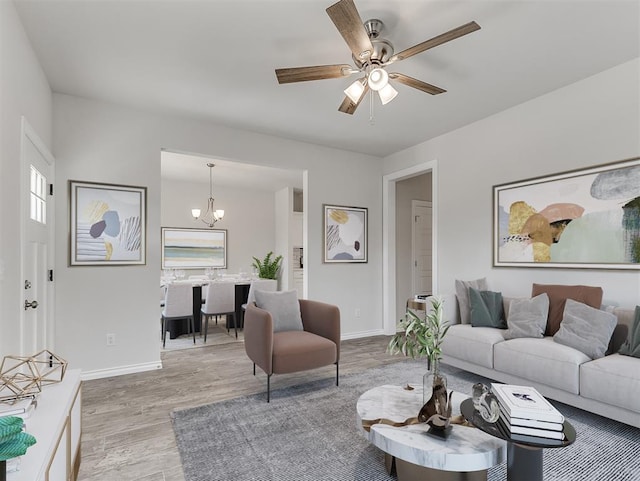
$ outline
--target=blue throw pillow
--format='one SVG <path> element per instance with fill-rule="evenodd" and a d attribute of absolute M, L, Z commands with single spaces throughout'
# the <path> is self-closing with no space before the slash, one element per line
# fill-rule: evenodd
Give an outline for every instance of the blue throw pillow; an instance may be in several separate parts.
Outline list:
<path fill-rule="evenodd" d="M 629 337 L 619 350 L 619 354 L 631 356 L 635 357 L 640 358 L 640 306 L 636 306 L 635 311 L 635 315 L 633 323 L 631 329 L 631 333 Z"/>
<path fill-rule="evenodd" d="M 507 324 L 505 320 L 502 294 L 500 292 L 484 291 L 469 287 L 469 297 L 471 310 L 470 315 L 470 319 L 472 327 L 490 327 L 502 329 L 507 329 Z"/>

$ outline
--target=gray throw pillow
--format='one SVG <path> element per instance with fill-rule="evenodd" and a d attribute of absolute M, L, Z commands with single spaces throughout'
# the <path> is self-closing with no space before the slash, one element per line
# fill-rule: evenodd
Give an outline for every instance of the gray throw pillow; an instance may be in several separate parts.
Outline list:
<path fill-rule="evenodd" d="M 469 287 L 470 311 L 470 319 L 472 327 L 490 327 L 502 329 L 506 329 L 507 325 L 504 316 L 503 298 L 501 292 L 482 291 Z"/>
<path fill-rule="evenodd" d="M 484 291 L 488 290 L 486 278 L 476 279 L 477 280 L 467 281 L 455 280 L 456 297 L 458 302 L 460 314 L 460 319 L 462 324 L 470 324 L 470 304 L 468 291 L 469 287 Z"/>
<path fill-rule="evenodd" d="M 635 311 L 635 315 L 633 323 L 631 327 L 631 333 L 629 337 L 626 342 L 622 345 L 619 351 L 620 354 L 640 358 L 640 306 L 636 306 Z"/>
<path fill-rule="evenodd" d="M 597 359 L 604 356 L 614 329 L 617 323 L 617 317 L 613 314 L 588 306 L 572 299 L 567 299 L 562 320 L 559 329 L 553 337 L 554 341 L 581 351 L 592 359 Z"/>
<path fill-rule="evenodd" d="M 508 329 L 504 334 L 505 339 L 524 338 L 540 338 L 544 337 L 547 319 L 549 304 L 549 299 L 548 294 L 544 293 L 530 299 L 513 299 L 510 304 L 507 322 Z"/>
<path fill-rule="evenodd" d="M 269 312 L 273 319 L 273 332 L 289 331 L 296 330 L 303 330 L 299 304 L 296 290 L 288 291 L 271 292 L 265 291 L 255 291 L 255 300 L 256 306 Z"/>

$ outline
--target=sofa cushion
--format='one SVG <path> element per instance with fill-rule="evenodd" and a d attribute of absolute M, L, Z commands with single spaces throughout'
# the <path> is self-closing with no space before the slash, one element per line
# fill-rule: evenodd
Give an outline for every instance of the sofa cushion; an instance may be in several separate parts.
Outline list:
<path fill-rule="evenodd" d="M 631 332 L 629 337 L 619 350 L 619 353 L 625 355 L 640 358 L 640 306 L 636 306 L 635 311 L 635 316 L 631 328 Z"/>
<path fill-rule="evenodd" d="M 554 341 L 574 348 L 584 353 L 592 359 L 600 358 L 604 356 L 618 319 L 614 314 L 590 307 L 584 304 L 567 298 L 565 306 L 563 318 L 559 329 L 553 337 Z"/>
<path fill-rule="evenodd" d="M 494 366 L 496 370 L 569 392 L 575 394 L 579 394 L 580 384 L 580 365 L 590 360 L 585 354 L 570 347 L 555 343 L 550 336 L 541 339 L 525 338 L 513 339 L 494 345 Z"/>
<path fill-rule="evenodd" d="M 507 319 L 508 328 L 504 335 L 505 339 L 511 339 L 527 337 L 530 338 L 542 338 L 544 334 L 546 324 L 549 301 L 548 296 L 544 293 L 530 299 L 513 299 L 509 305 L 509 315 Z"/>
<path fill-rule="evenodd" d="M 473 327 L 491 327 L 505 329 L 507 326 L 504 315 L 504 311 L 502 295 L 500 292 L 482 291 L 469 287 L 470 313 L 470 322 Z"/>
<path fill-rule="evenodd" d="M 470 306 L 468 288 L 472 287 L 479 290 L 488 290 L 486 278 L 479 279 L 468 281 L 455 280 L 455 288 L 460 314 L 460 320 L 462 324 L 470 324 Z"/>
<path fill-rule="evenodd" d="M 303 330 L 303 326 L 300 312 L 300 308 L 296 290 L 289 291 L 271 292 L 259 290 L 255 292 L 255 300 L 256 306 L 267 311 L 271 314 L 273 321 L 273 332 L 278 332 L 292 330 L 299 331 Z"/>
<path fill-rule="evenodd" d="M 565 301 L 569 298 L 597 309 L 601 306 L 602 302 L 603 290 L 599 287 L 576 285 L 554 285 L 536 284 L 534 283 L 532 287 L 532 298 L 545 292 L 549 297 L 549 306 L 548 317 L 545 335 L 549 336 L 553 336 L 559 328 L 564 313 Z"/>
<path fill-rule="evenodd" d="M 580 392 L 581 396 L 637 412 L 640 395 L 640 359 L 633 357 L 613 354 L 599 359 L 582 364 L 580 368 Z"/>
<path fill-rule="evenodd" d="M 493 353 L 494 345 L 504 341 L 503 330 L 485 327 L 474 327 L 468 324 L 457 324 L 451 326 L 444 338 L 442 345 L 442 351 L 444 355 L 449 356 L 488 368 L 493 368 Z"/>

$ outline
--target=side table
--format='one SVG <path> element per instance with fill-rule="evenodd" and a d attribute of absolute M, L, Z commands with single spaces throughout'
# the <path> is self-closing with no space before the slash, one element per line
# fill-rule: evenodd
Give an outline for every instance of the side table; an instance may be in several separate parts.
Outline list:
<path fill-rule="evenodd" d="M 549 442 L 527 442 L 515 441 L 498 429 L 497 424 L 486 422 L 474 408 L 472 399 L 465 399 L 460 406 L 461 412 L 465 418 L 479 429 L 493 436 L 508 442 L 507 451 L 507 481 L 543 481 L 543 448 L 565 447 L 575 442 L 576 436 L 575 428 L 566 420 L 563 426 L 565 437 L 564 441 L 549 440 Z"/>

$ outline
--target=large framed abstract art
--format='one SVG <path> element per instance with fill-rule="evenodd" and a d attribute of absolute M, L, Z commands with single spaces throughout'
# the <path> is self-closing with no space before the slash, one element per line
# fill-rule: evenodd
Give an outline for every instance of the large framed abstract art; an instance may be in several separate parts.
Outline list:
<path fill-rule="evenodd" d="M 640 269 L 640 157 L 592 167 L 493 187 L 494 232 L 493 251 L 494 266 L 577 268 L 617 269 Z"/>
<path fill-rule="evenodd" d="M 69 180 L 70 198 L 70 254 L 69 265 L 74 266 L 96 266 L 141 265 L 146 264 L 146 187 L 141 187 Z"/>
<path fill-rule="evenodd" d="M 218 268 L 225 269 L 227 265 L 227 231 L 218 229 L 174 228 L 165 227 L 161 228 L 162 239 L 162 269 L 187 269 Z"/>
<path fill-rule="evenodd" d="M 323 211 L 324 227 L 323 231 L 324 239 L 324 249 L 323 263 L 368 263 L 367 252 L 367 218 L 368 212 L 367 208 L 339 206 L 324 204 Z"/>

